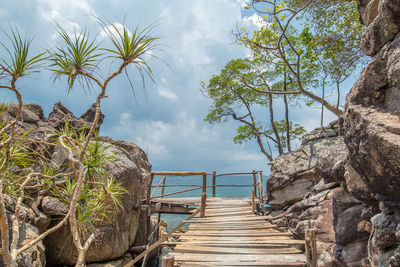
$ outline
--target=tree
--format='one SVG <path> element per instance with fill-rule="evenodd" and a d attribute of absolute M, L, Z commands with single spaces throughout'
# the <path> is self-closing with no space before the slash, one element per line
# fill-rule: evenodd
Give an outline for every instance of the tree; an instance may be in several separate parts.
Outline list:
<path fill-rule="evenodd" d="M 359 44 L 363 32 L 363 28 L 359 21 L 355 2 L 343 0 L 327 1 L 307 0 L 309 1 L 288 0 L 284 1 L 278 0 L 269 1 L 265 0 L 251 1 L 250 6 L 257 12 L 264 25 L 252 35 L 245 29 L 240 29 L 236 35 L 239 43 L 251 49 L 253 57 L 263 58 L 266 64 L 284 66 L 296 85 L 298 92 L 308 98 L 312 103 L 317 102 L 337 116 L 342 114 L 340 107 L 341 85 L 351 74 L 363 59 Z M 334 85 L 337 97 L 335 103 L 326 100 L 325 91 L 319 96 L 320 88 L 324 88 L 330 85 Z"/>
<path fill-rule="evenodd" d="M 266 156 L 269 161 L 273 161 L 273 153 L 269 142 L 273 142 L 278 150 L 279 154 L 284 153 L 284 148 L 290 148 L 290 140 L 300 137 L 304 132 L 304 128 L 299 125 L 294 125 L 286 120 L 277 123 L 274 117 L 274 98 L 273 93 L 278 93 L 280 87 L 285 85 L 279 81 L 277 73 L 280 70 L 263 70 L 260 61 L 247 59 L 238 59 L 229 61 L 219 76 L 212 76 L 207 86 L 203 83 L 202 90 L 205 95 L 214 101 L 205 120 L 211 123 L 220 123 L 230 118 L 238 121 L 242 124 L 237 128 L 237 135 L 234 139 L 234 142 L 239 144 L 254 139 L 256 140 L 262 153 Z M 266 124 L 257 119 L 257 115 L 253 110 L 261 107 L 267 109 L 268 119 L 268 123 Z M 281 95 L 285 95 L 285 92 L 280 92 Z M 283 135 L 287 135 L 287 140 Z M 274 84 L 270 85 L 271 82 L 275 82 Z"/>
<path fill-rule="evenodd" d="M 57 30 L 65 45 L 56 47 L 30 58 L 30 38 L 22 38 L 17 30 L 11 28 L 11 34 L 6 34 L 11 44 L 11 48 L 3 42 L 1 44 L 8 54 L 10 59 L 1 59 L 0 70 L 0 79 L 6 83 L 1 84 L 0 88 L 10 90 L 15 93 L 18 101 L 17 114 L 12 121 L 4 123 L 0 130 L 2 137 L 0 144 L 0 223 L 3 263 L 8 266 L 15 266 L 18 255 L 67 223 L 69 224 L 74 244 L 78 252 L 77 266 L 84 266 L 86 252 L 94 240 L 95 236 L 91 227 L 102 216 L 106 217 L 111 208 L 119 206 L 119 197 L 127 192 L 119 185 L 114 183 L 113 178 L 108 178 L 103 167 L 104 163 L 113 159 L 105 152 L 106 146 L 96 138 L 95 130 L 98 126 L 102 101 L 112 80 L 119 75 L 125 73 L 129 80 L 127 67 L 132 64 L 143 78 L 146 74 L 152 78 L 153 72 L 143 57 L 155 49 L 158 38 L 152 36 L 153 25 L 141 30 L 137 27 L 130 31 L 124 26 L 122 30 L 109 21 L 100 21 L 100 25 L 110 40 L 110 46 L 101 46 L 84 31 L 70 35 L 58 25 Z M 76 84 L 76 80 L 83 87 L 96 87 L 100 90 L 95 103 L 95 116 L 90 128 L 73 131 L 66 125 L 65 129 L 59 132 L 57 140 L 68 154 L 70 172 L 66 173 L 61 170 L 56 170 L 44 162 L 42 172 L 34 172 L 29 169 L 30 154 L 25 145 L 32 141 L 26 138 L 29 133 L 19 134 L 16 125 L 20 119 L 23 105 L 22 97 L 16 85 L 18 79 L 38 71 L 45 62 L 49 62 L 49 68 L 55 75 L 56 79 L 66 77 L 68 93 Z M 29 243 L 19 247 L 19 229 L 24 220 L 24 213 L 22 207 L 26 198 L 26 189 L 33 187 L 45 187 L 54 195 L 69 205 L 69 210 L 62 220 Z M 4 193 L 14 193 L 17 197 L 16 207 L 11 219 L 12 234 L 8 234 L 8 223 L 4 200 Z M 103 77 L 98 65 L 105 60 L 117 64 L 115 71 Z M 19 167 L 16 172 L 11 166 Z"/>
<path fill-rule="evenodd" d="M 279 154 L 282 154 L 285 146 L 291 151 L 291 138 L 296 138 L 303 133 L 304 128 L 290 121 L 289 111 L 290 103 L 305 101 L 306 106 L 311 106 L 317 103 L 321 104 L 321 126 L 323 126 L 324 110 L 328 110 L 337 116 L 341 116 L 341 88 L 344 82 L 364 59 L 359 47 L 363 27 L 359 22 L 355 1 L 339 0 L 330 1 L 324 0 L 252 0 L 246 8 L 251 9 L 259 16 L 262 26 L 253 32 L 245 28 L 238 29 L 235 33 L 237 43 L 251 49 L 251 59 L 233 60 L 228 63 L 218 76 L 213 76 L 207 85 L 203 82 L 202 89 L 204 94 L 212 99 L 213 103 L 206 118 L 211 123 L 219 123 L 230 117 L 243 123 L 237 130 L 238 134 L 235 138 L 236 142 L 248 141 L 252 133 L 257 141 L 263 154 L 270 160 L 273 159 L 271 149 L 268 153 L 261 141 L 262 137 L 276 144 Z M 269 114 L 268 127 L 262 126 L 263 122 L 257 121 L 252 109 L 258 105 L 268 107 Z M 274 117 L 274 107 L 273 102 L 279 98 L 283 99 L 285 111 L 284 119 L 277 122 Z M 240 110 L 246 112 L 239 115 Z"/>

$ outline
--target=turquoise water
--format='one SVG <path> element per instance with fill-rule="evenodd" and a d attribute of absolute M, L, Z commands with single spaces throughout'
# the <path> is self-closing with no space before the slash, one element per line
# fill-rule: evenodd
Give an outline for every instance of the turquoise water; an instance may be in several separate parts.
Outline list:
<path fill-rule="evenodd" d="M 223 176 L 217 177 L 216 184 L 219 185 L 252 185 L 247 187 L 216 187 L 216 197 L 250 197 L 253 189 L 253 175 L 241 175 L 239 176 Z M 202 186 L 203 183 L 202 176 L 195 176 L 191 177 L 166 177 L 166 185 L 197 185 Z M 168 223 L 167 231 L 171 230 L 183 220 L 190 215 L 184 214 L 183 215 L 177 214 L 162 214 L 162 218 Z M 188 197 L 201 197 L 202 189 L 182 193 L 175 195 L 168 196 L 165 198 Z M 175 192 L 191 188 L 194 187 L 166 187 L 164 194 Z M 153 184 L 157 185 L 162 177 L 157 175 L 154 179 Z M 212 177 L 207 175 L 207 185 L 212 185 Z M 207 195 L 212 197 L 212 188 L 207 188 Z M 154 195 L 157 196 L 161 194 L 161 188 L 159 187 Z M 265 190 L 265 181 L 263 178 L 263 190 Z M 257 177 L 257 183 L 258 181 L 258 175 Z"/>

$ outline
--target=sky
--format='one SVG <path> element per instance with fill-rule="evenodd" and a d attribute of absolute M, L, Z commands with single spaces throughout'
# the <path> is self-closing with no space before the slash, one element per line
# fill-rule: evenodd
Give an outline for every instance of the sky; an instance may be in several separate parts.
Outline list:
<path fill-rule="evenodd" d="M 179 171 L 184 170 L 215 171 L 219 173 L 242 172 L 261 170 L 268 174 L 268 162 L 260 152 L 255 142 L 238 145 L 232 142 L 237 124 L 229 121 L 221 125 L 210 125 L 203 120 L 211 103 L 199 90 L 201 81 L 207 81 L 214 75 L 218 74 L 223 66 L 231 59 L 249 56 L 249 51 L 235 44 L 232 32 L 238 24 L 255 30 L 259 24 L 254 14 L 243 9 L 242 0 L 199 0 L 195 1 L 169 0 L 34 0 L 3 0 L 0 8 L 1 28 L 7 30 L 9 25 L 16 26 L 21 33 L 33 36 L 33 51 L 40 52 L 61 42 L 56 33 L 55 26 L 56 22 L 69 32 L 79 31 L 87 27 L 92 35 L 100 41 L 105 37 L 95 26 L 98 26 L 96 17 L 105 18 L 115 23 L 123 22 L 131 30 L 139 24 L 141 28 L 156 22 L 154 33 L 159 37 L 160 49 L 152 53 L 163 59 L 167 64 L 152 57 L 147 58 L 154 73 L 155 83 L 147 81 L 145 91 L 141 85 L 140 75 L 131 70 L 135 94 L 134 96 L 127 80 L 121 77 L 111 82 L 108 94 L 102 105 L 102 111 L 106 115 L 100 133 L 115 139 L 126 140 L 137 144 L 147 153 L 154 170 L 161 171 Z M 97 89 L 85 90 L 77 86 L 68 94 L 65 80 L 61 79 L 53 82 L 54 78 L 47 70 L 18 81 L 25 103 L 39 103 L 43 108 L 47 116 L 54 104 L 60 101 L 78 117 L 95 101 Z M 292 119 L 299 121 L 309 130 L 319 126 L 319 109 L 308 109 L 306 113 L 300 105 L 293 107 Z M 0 101 L 9 102 L 14 98 L 10 92 L 0 92 Z M 112 65 L 103 66 L 105 73 L 112 71 Z M 331 113 L 324 118 L 328 122 L 335 118 Z M 0 51 L 0 55 L 4 57 L 4 51 Z"/>

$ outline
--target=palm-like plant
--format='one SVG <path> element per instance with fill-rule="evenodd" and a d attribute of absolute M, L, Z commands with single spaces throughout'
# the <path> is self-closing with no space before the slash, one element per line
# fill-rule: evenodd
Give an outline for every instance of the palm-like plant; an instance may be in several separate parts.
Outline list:
<path fill-rule="evenodd" d="M 83 266 L 85 262 L 85 254 L 94 238 L 94 233 L 82 236 L 82 229 L 90 220 L 89 213 L 102 214 L 98 209 L 105 207 L 109 207 L 110 203 L 116 206 L 121 206 L 119 199 L 125 192 L 123 188 L 111 179 L 105 177 L 102 162 L 108 159 L 105 150 L 100 143 L 91 141 L 100 118 L 100 108 L 101 100 L 105 97 L 109 82 L 124 71 L 130 84 L 132 84 L 127 71 L 127 66 L 132 65 L 137 69 L 144 83 L 144 74 L 152 78 L 153 74 L 151 68 L 145 60 L 144 55 L 151 55 L 150 51 L 155 48 L 155 42 L 158 38 L 152 37 L 152 25 L 141 31 L 136 26 L 131 35 L 126 27 L 121 30 L 114 24 L 110 22 L 110 27 L 103 22 L 99 21 L 114 48 L 99 47 L 94 40 L 90 41 L 87 31 L 76 34 L 71 38 L 64 29 L 58 26 L 58 32 L 65 45 L 49 51 L 50 67 L 57 77 L 66 76 L 68 84 L 69 93 L 78 78 L 83 86 L 89 86 L 93 83 L 99 87 L 100 91 L 97 97 L 95 115 L 90 130 L 84 137 L 84 143 L 77 142 L 78 158 L 72 150 L 74 146 L 63 146 L 68 150 L 71 166 L 73 166 L 74 180 L 73 190 L 70 199 L 70 214 L 69 221 L 74 244 L 78 251 L 78 258 L 76 266 Z M 118 68 L 106 78 L 102 80 L 97 70 L 99 62 L 110 58 L 112 62 L 119 60 L 120 64 Z M 92 197 L 86 190 L 91 183 L 90 188 L 97 197 L 106 200 L 106 202 L 91 202 Z M 93 181 L 89 178 L 93 173 L 95 177 L 101 177 L 103 181 Z M 89 200 L 81 203 L 83 194 Z M 60 135 L 61 143 L 65 135 Z M 70 136 L 64 140 L 70 140 Z M 95 188 L 100 186 L 101 190 Z M 87 222 L 82 224 L 83 220 Z M 102 213 L 107 216 L 106 212 Z"/>
<path fill-rule="evenodd" d="M 49 51 L 51 64 L 50 65 L 51 69 L 49 69 L 55 73 L 55 79 L 56 79 L 63 75 L 68 76 L 68 93 L 73 86 L 76 79 L 81 78 L 82 85 L 88 85 L 88 77 L 84 74 L 86 73 L 90 74 L 97 70 L 97 65 L 102 54 L 99 53 L 98 46 L 94 40 L 89 42 L 88 37 L 89 34 L 86 30 L 82 32 L 78 33 L 75 31 L 72 37 L 60 26 L 58 24 L 57 31 L 64 42 L 65 47 L 57 47 Z"/>
<path fill-rule="evenodd" d="M 13 49 L 9 49 L 5 42 L 0 41 L 1 46 L 5 49 L 9 57 L 8 61 L 2 58 L 1 61 L 2 62 L 0 66 L 3 72 L 7 74 L 16 80 L 20 77 L 36 72 L 41 63 L 44 59 L 43 57 L 46 53 L 41 53 L 29 58 L 29 52 L 32 40 L 32 38 L 24 37 L 26 38 L 21 37 L 19 31 L 15 28 L 10 27 L 11 35 L 4 31 L 2 31 L 3 33 L 11 44 Z"/>
<path fill-rule="evenodd" d="M 152 32 L 155 25 L 151 25 L 140 30 L 138 25 L 131 33 L 123 23 L 117 24 L 107 21 L 108 25 L 103 21 L 100 20 L 100 25 L 102 25 L 104 31 L 113 45 L 113 48 L 103 48 L 103 50 L 110 53 L 109 57 L 119 59 L 123 62 L 120 67 L 120 70 L 124 69 L 129 82 L 132 85 L 125 67 L 130 64 L 134 66 L 141 76 L 144 86 L 144 75 L 147 74 L 147 76 L 153 80 L 153 74 L 152 70 L 144 58 L 144 56 L 150 56 L 158 58 L 151 53 L 149 53 L 157 48 L 156 42 L 159 38 L 153 36 Z M 117 26 L 122 24 L 122 29 Z"/>

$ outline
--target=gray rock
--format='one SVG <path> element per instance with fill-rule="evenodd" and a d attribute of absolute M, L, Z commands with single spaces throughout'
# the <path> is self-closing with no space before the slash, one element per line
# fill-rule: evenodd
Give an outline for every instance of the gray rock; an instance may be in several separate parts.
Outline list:
<path fill-rule="evenodd" d="M 400 0 L 380 0 L 379 3 L 378 13 L 376 17 L 368 27 L 362 38 L 361 44 L 362 50 L 364 54 L 369 56 L 373 56 L 381 50 L 384 45 L 393 40 L 400 30 Z M 372 7 L 370 10 L 373 11 Z"/>
<path fill-rule="evenodd" d="M 41 267 L 46 266 L 45 248 L 42 241 L 28 249 L 24 252 L 17 258 L 17 263 L 19 267 Z M 34 239 L 39 236 L 39 230 L 33 226 L 27 223 L 20 229 L 20 235 L 19 246 L 22 246 L 28 243 Z"/>
<path fill-rule="evenodd" d="M 390 248 L 398 244 L 396 237 L 396 229 L 397 225 L 396 221 L 393 217 L 393 215 L 386 215 L 382 213 L 375 216 L 371 219 L 372 224 L 375 230 L 372 240 L 372 244 L 374 248 L 375 248 L 379 251 L 384 251 L 388 248 Z"/>
<path fill-rule="evenodd" d="M 361 219 L 361 215 L 362 207 L 363 206 L 360 205 L 351 207 L 336 215 L 337 220 L 335 226 L 336 242 L 341 245 L 346 245 L 353 242 L 357 241 L 359 239 L 358 224 Z M 360 260 L 364 257 L 363 256 Z"/>
<path fill-rule="evenodd" d="M 364 240 L 360 242 L 356 242 L 348 244 L 345 246 L 339 246 L 335 248 L 336 250 L 341 252 L 336 254 L 336 259 L 341 263 L 346 265 L 347 266 L 355 267 L 362 266 L 362 263 L 361 263 L 365 256 L 365 252 L 367 249 L 367 244 Z"/>
<path fill-rule="evenodd" d="M 65 215 L 67 214 L 69 209 L 64 203 L 57 199 L 49 196 L 45 196 L 42 200 L 41 205 L 42 210 L 45 214 L 50 216 L 59 215 Z"/>
<path fill-rule="evenodd" d="M 335 188 L 340 186 L 340 184 L 338 182 L 324 183 L 324 181 L 322 178 L 318 184 L 314 186 L 313 191 L 316 193 L 318 193 L 326 190 Z"/>
<path fill-rule="evenodd" d="M 27 108 L 25 107 L 23 107 L 21 115 L 21 120 L 22 122 L 31 124 L 34 123 L 38 123 L 40 120 L 39 116 Z M 13 117 L 14 117 L 17 115 L 18 107 L 15 105 L 10 105 L 7 110 L 9 114 Z"/>
<path fill-rule="evenodd" d="M 296 150 L 276 158 L 271 164 L 271 172 L 269 177 L 267 180 L 267 194 L 270 203 L 276 204 L 279 209 L 288 204 L 292 204 L 298 201 L 304 197 L 304 195 L 311 191 L 317 177 L 317 167 L 320 162 L 320 160 L 326 152 L 327 148 L 344 142 L 341 137 L 330 137 L 313 141 L 312 141 L 300 147 Z"/>

